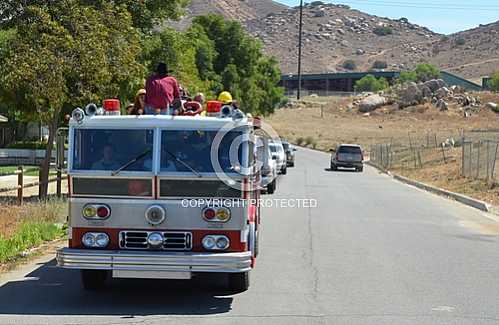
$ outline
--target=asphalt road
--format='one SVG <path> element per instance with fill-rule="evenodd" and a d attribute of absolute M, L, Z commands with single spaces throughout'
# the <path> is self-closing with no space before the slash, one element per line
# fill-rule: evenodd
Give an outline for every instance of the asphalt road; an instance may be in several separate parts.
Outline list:
<path fill-rule="evenodd" d="M 265 208 L 264 215 L 260 257 L 252 274 L 250 290 L 244 293 L 229 296 L 224 290 L 224 280 L 218 277 L 204 277 L 190 282 L 174 281 L 145 281 L 125 280 L 115 281 L 107 291 L 96 293 L 85 292 L 80 287 L 78 272 L 54 268 L 53 256 L 46 256 L 16 272 L 5 275 L 0 280 L 0 324 L 304 324 L 499 324 L 499 224 L 481 212 L 399 183 L 369 167 L 362 173 L 328 171 L 328 155 L 301 149 L 297 154 L 297 167 L 289 170 L 289 174 L 280 180 L 276 194 L 267 198 L 317 199 L 317 208 Z"/>

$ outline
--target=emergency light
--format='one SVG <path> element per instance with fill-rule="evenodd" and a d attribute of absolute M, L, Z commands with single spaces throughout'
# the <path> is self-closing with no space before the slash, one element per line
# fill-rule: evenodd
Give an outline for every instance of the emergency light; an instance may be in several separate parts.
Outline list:
<path fill-rule="evenodd" d="M 106 115 L 120 115 L 120 101 L 117 99 L 107 99 L 103 101 L 103 106 Z"/>

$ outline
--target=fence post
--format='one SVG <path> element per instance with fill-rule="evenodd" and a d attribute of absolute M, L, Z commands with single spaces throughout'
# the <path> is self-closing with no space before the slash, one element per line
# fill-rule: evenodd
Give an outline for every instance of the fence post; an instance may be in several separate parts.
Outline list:
<path fill-rule="evenodd" d="M 437 137 L 436 133 L 434 134 L 435 148 L 438 148 L 438 144 Z"/>
<path fill-rule="evenodd" d="M 492 166 L 491 178 L 492 180 L 496 177 L 494 177 L 495 171 L 495 167 L 497 160 L 497 155 L 499 146 L 499 142 L 496 142 L 496 147 L 494 155 L 494 162 Z"/>
<path fill-rule="evenodd" d="M 442 152 L 444 163 L 445 164 L 447 164 L 445 153 L 445 150 L 444 145 L 441 145 Z"/>
<path fill-rule="evenodd" d="M 473 146 L 473 142 L 470 142 L 470 147 L 469 164 L 469 176 L 467 176 L 471 178 L 473 177 L 472 172 L 472 162 Z"/>
<path fill-rule="evenodd" d="M 481 139 L 478 143 L 478 147 L 477 162 L 477 174 L 476 179 L 479 179 L 480 171 L 480 153 L 481 143 Z"/>
<path fill-rule="evenodd" d="M 19 166 L 18 169 L 18 205 L 22 205 L 23 203 L 23 186 L 24 188 L 23 179 L 23 166 Z"/>
<path fill-rule="evenodd" d="M 489 140 L 486 140 L 487 146 L 487 152 L 486 157 L 487 155 L 486 162 L 486 177 L 487 183 L 489 180 L 489 166 L 490 162 L 489 147 Z"/>
<path fill-rule="evenodd" d="M 462 153 L 461 166 L 461 176 L 464 177 L 465 175 L 464 166 L 465 152 L 465 148 L 464 131 L 463 134 L 461 138 Z"/>

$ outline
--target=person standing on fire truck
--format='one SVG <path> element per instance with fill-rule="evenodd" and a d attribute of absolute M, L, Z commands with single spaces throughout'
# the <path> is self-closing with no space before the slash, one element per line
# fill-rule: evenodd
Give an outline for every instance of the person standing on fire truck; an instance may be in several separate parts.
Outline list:
<path fill-rule="evenodd" d="M 145 114 L 153 114 L 172 115 L 173 111 L 172 104 L 176 101 L 180 101 L 180 94 L 179 85 L 176 79 L 168 74 L 168 66 L 164 63 L 159 63 L 156 70 L 156 73 L 150 76 L 146 82 L 146 99 Z"/>

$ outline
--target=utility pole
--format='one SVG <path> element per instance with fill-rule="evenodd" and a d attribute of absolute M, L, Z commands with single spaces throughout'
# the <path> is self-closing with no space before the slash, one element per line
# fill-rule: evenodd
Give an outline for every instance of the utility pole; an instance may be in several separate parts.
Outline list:
<path fill-rule="evenodd" d="M 299 46 L 298 53 L 298 85 L 297 96 L 297 100 L 300 100 L 301 95 L 302 77 L 301 69 L 302 51 L 302 37 L 303 17 L 303 0 L 300 0 L 300 7 L 299 28 L 299 43 L 298 48 Z"/>

